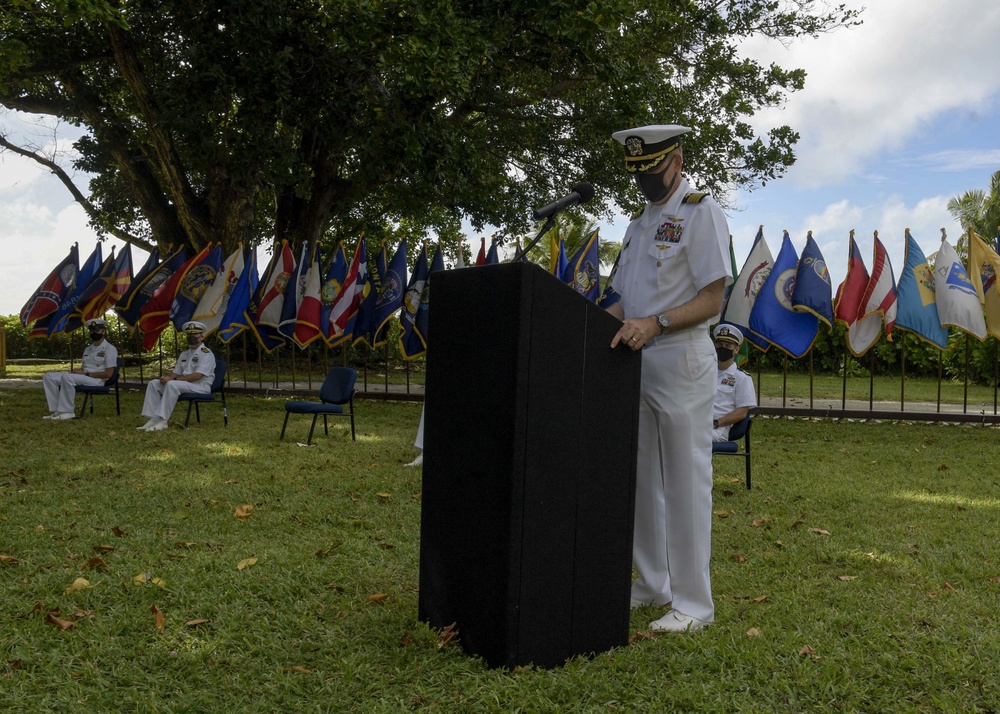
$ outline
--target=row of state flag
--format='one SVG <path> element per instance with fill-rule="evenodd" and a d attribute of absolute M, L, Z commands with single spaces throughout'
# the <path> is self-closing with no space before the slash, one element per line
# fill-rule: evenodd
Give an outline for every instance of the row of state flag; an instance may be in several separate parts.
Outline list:
<path fill-rule="evenodd" d="M 384 244 L 370 266 L 363 234 L 349 260 L 342 241 L 325 267 L 318 246 L 310 253 L 304 245 L 297 260 L 290 245 L 284 240 L 260 275 L 254 251 L 241 246 L 225 257 L 221 246 L 208 246 L 190 257 L 182 247 L 162 253 L 155 248 L 141 269 L 133 276 L 131 245 L 104 261 L 100 242 L 81 267 L 78 246 L 74 244 L 68 256 L 53 269 L 21 310 L 20 318 L 32 337 L 47 337 L 77 329 L 87 321 L 113 309 L 125 324 L 141 333 L 143 349 L 152 349 L 163 330 L 171 324 L 178 330 L 190 319 L 206 325 L 206 336 L 214 334 L 224 343 L 249 330 L 268 353 L 289 342 L 304 348 L 318 340 L 331 347 L 347 342 L 377 347 L 386 344 L 390 320 L 400 311 L 400 348 L 405 358 L 416 358 L 426 353 L 430 275 L 446 268 L 440 245 L 429 259 L 425 244 L 408 277 L 406 239 L 401 242 L 390 260 Z M 570 260 L 562 244 L 558 276 L 593 301 L 602 300 L 607 305 L 612 298 L 600 293 L 597 231 L 593 232 Z M 484 237 L 474 265 L 488 265 L 500 262 L 495 239 L 487 250 Z M 465 267 L 461 253 L 455 267 Z"/>
<path fill-rule="evenodd" d="M 874 232 L 872 264 L 869 272 L 851 230 L 847 275 L 834 294 L 825 260 L 810 231 L 799 257 L 786 230 L 776 259 L 766 243 L 761 225 L 742 270 L 737 275 L 724 304 L 721 321 L 738 326 L 744 331 L 748 340 L 764 352 L 772 345 L 797 359 L 810 351 L 822 323 L 831 331 L 835 322 L 845 325 L 846 348 L 856 357 L 861 357 L 873 347 L 884 332 L 891 342 L 894 328 L 912 333 L 943 350 L 948 349 L 948 327 L 954 327 L 982 341 L 989 334 L 1000 339 L 1000 290 L 995 279 L 1000 270 L 1000 257 L 995 248 L 969 229 L 969 266 L 967 270 L 942 229 L 941 243 L 932 266 L 909 230 L 905 230 L 905 264 L 897 284 L 885 246 Z"/>

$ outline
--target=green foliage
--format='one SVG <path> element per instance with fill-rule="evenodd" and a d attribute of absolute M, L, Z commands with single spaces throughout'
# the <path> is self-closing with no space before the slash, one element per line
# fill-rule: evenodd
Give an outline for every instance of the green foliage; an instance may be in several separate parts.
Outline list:
<path fill-rule="evenodd" d="M 1 555 L 17 560 L 0 562 L 0 619 L 4 624 L 0 709 L 19 712 L 94 711 L 567 712 L 907 712 L 996 710 L 1000 695 L 995 670 L 1000 651 L 993 625 L 1000 603 L 995 428 L 758 419 L 755 426 L 755 488 L 744 490 L 740 459 L 715 459 L 712 579 L 717 622 L 694 636 L 654 636 L 647 631 L 659 608 L 641 608 L 630 615 L 631 644 L 551 669 L 490 670 L 453 644 L 439 648 L 439 635 L 417 620 L 421 473 L 400 465 L 410 460 L 420 405 L 360 401 L 357 443 L 342 419 L 310 449 L 295 446 L 309 426 L 294 422 L 279 443 L 283 400 L 232 396 L 228 429 L 215 417 L 189 430 L 136 433 L 141 393 L 125 392 L 121 418 L 103 411 L 79 421 L 42 422 L 43 398 L 36 390 L 0 390 L 4 475 L 0 482 Z M 74 626 L 64 632 L 45 620 L 49 612 Z M 67 587 L 80 576 L 91 586 L 67 595 Z M 243 504 L 255 507 L 247 519 L 234 516 Z M 162 582 L 135 582 L 145 572 Z M 153 605 L 165 616 L 159 633 Z"/>
<path fill-rule="evenodd" d="M 1000 230 L 1000 171 L 996 171 L 990 178 L 990 186 L 988 190 L 974 189 L 966 192 L 960 196 L 953 197 L 948 201 L 947 208 L 954 218 L 959 221 L 965 231 L 972 229 L 991 245 L 995 245 L 995 238 Z M 959 236 L 957 250 L 963 258 L 968 255 L 968 235 Z"/>
<path fill-rule="evenodd" d="M 59 117 L 90 130 L 77 144 L 75 168 L 92 174 L 89 199 L 78 195 L 95 229 L 143 245 L 200 247 L 212 240 L 230 250 L 240 241 L 253 245 L 287 238 L 293 244 L 355 240 L 359 234 L 453 232 L 462 220 L 499 226 L 507 238 L 526 230 L 530 207 L 585 176 L 597 186 L 596 211 L 634 205 L 638 193 L 621 166 L 620 148 L 609 136 L 625 126 L 672 120 L 698 127 L 684 148 L 687 164 L 698 183 L 722 196 L 728 187 L 753 187 L 782 174 L 792 162 L 797 133 L 787 125 L 757 132 L 750 118 L 803 86 L 804 72 L 740 58 L 739 45 L 760 35 L 787 41 L 854 25 L 856 12 L 814 0 L 793 3 L 611 0 L 586 4 L 557 0 L 443 2 L 439 0 L 229 0 L 198 5 L 182 0 L 142 0 L 121 4 L 89 0 L 0 4 L 0 103 L 11 109 Z M 41 158 L 4 136 L 0 147 Z M 72 178 L 56 164 L 45 165 L 69 186 Z"/>

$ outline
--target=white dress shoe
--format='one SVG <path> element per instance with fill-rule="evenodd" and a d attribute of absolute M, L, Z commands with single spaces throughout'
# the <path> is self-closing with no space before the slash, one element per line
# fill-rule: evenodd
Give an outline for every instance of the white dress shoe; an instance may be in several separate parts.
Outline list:
<path fill-rule="evenodd" d="M 413 467 L 422 465 L 423 461 L 423 457 L 422 452 L 411 462 L 404 465 L 407 467 Z"/>
<path fill-rule="evenodd" d="M 711 623 L 689 616 L 685 615 L 676 610 L 670 610 L 668 613 L 659 619 L 650 623 L 650 628 L 653 631 L 666 632 L 693 632 L 706 626 Z"/>
<path fill-rule="evenodd" d="M 67 420 L 75 418 L 75 413 L 71 412 L 64 412 L 60 413 L 57 413 L 51 417 L 54 420 Z"/>
<path fill-rule="evenodd" d="M 155 424 L 145 429 L 145 431 L 149 432 L 165 430 L 168 428 L 168 423 L 166 420 L 158 419 Z"/>
<path fill-rule="evenodd" d="M 54 418 L 55 418 L 58 413 L 59 412 L 53 412 L 49 414 L 42 417 L 42 419 L 50 420 Z"/>
<path fill-rule="evenodd" d="M 159 419 L 155 417 L 149 419 L 146 423 L 136 428 L 137 430 L 142 431 L 147 431 L 151 427 L 157 423 Z"/>

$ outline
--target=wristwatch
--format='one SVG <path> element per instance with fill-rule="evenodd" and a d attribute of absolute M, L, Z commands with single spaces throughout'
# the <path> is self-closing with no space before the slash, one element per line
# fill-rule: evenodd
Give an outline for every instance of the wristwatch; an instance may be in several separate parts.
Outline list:
<path fill-rule="evenodd" d="M 670 319 L 668 318 L 666 314 L 661 314 L 654 316 L 656 317 L 656 321 L 660 329 L 660 335 L 666 334 L 670 327 L 671 323 Z"/>

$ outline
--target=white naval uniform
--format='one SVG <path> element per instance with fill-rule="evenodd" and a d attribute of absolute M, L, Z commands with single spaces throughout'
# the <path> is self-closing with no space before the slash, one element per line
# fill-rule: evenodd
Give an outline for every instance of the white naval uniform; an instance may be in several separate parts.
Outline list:
<path fill-rule="evenodd" d="M 717 391 L 713 411 L 713 419 L 720 419 L 741 407 L 755 407 L 757 403 L 752 378 L 733 363 L 725 370 L 717 369 Z M 712 430 L 713 442 L 729 441 L 729 432 L 732 425 L 724 425 Z"/>
<path fill-rule="evenodd" d="M 678 612 L 710 623 L 714 618 L 709 569 L 711 549 L 711 423 L 718 361 L 708 327 L 713 319 L 701 324 L 651 339 L 643 349 L 633 562 L 639 576 L 632 586 L 632 599 L 659 604 L 671 603 Z M 689 302 L 702 289 L 721 278 L 732 283 L 728 227 L 721 208 L 710 196 L 697 203 L 682 203 L 691 186 L 683 177 L 671 198 L 660 207 L 649 203 L 641 216 L 628 225 L 613 286 L 620 295 L 625 318 L 646 318 Z"/>
<path fill-rule="evenodd" d="M 216 358 L 209 348 L 202 345 L 181 353 L 172 372 L 180 376 L 201 372 L 202 378 L 193 382 L 171 380 L 164 384 L 157 379 L 147 383 L 142 415 L 148 418 L 158 418 L 168 421 L 182 392 L 209 393 L 215 374 Z"/>
<path fill-rule="evenodd" d="M 75 413 L 75 389 L 76 385 L 101 386 L 107 380 L 82 374 L 48 372 L 43 375 L 43 386 L 49 411 L 55 413 Z M 118 350 L 103 338 L 100 343 L 88 345 L 83 351 L 82 368 L 86 373 L 100 372 L 117 366 Z"/>

